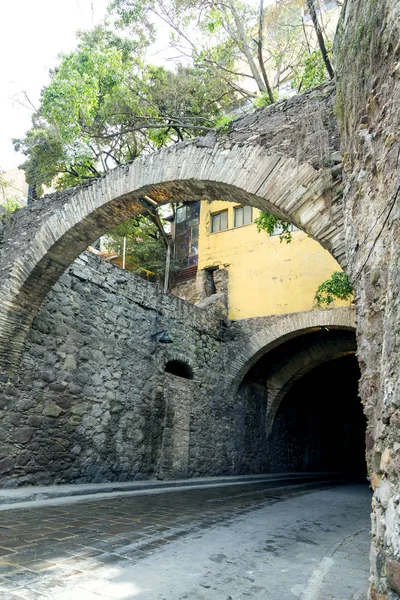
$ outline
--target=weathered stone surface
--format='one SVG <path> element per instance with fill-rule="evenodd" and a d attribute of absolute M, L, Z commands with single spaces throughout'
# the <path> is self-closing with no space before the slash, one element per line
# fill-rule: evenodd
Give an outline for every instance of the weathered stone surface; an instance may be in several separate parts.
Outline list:
<path fill-rule="evenodd" d="M 388 583 L 392 590 L 400 594 L 400 563 L 397 561 L 388 561 L 386 564 L 386 568 Z"/>
<path fill-rule="evenodd" d="M 50 401 L 48 403 L 47 401 L 42 411 L 42 415 L 46 417 L 58 417 L 63 412 L 61 408 L 54 403 Z"/>
<path fill-rule="evenodd" d="M 15 434 L 14 438 L 17 443 L 21 443 L 24 444 L 28 443 L 31 439 L 33 435 L 34 431 L 31 427 L 22 427 L 16 431 Z"/>
<path fill-rule="evenodd" d="M 130 480 L 139 477 L 176 477 L 257 471 L 266 452 L 266 415 L 257 421 L 260 433 L 245 439 L 238 424 L 246 413 L 252 421 L 254 413 L 251 402 L 246 404 L 236 393 L 241 380 L 257 359 L 281 340 L 324 325 L 352 330 L 354 326 L 354 311 L 347 309 L 308 312 L 276 318 L 251 319 L 227 327 L 224 318 L 225 305 L 219 312 L 215 302 L 204 308 L 187 304 L 171 294 L 164 295 L 158 287 L 126 272 L 121 285 L 121 269 L 107 264 L 107 281 L 98 278 L 105 265 L 92 254 L 86 253 L 70 266 L 68 278 L 63 277 L 48 296 L 38 316 L 41 331 L 37 330 L 35 318 L 25 345 L 20 372 L 16 378 L 0 391 L 4 404 L 0 417 L 4 430 L 5 452 L 17 463 L 13 472 L 2 480 L 1 485 L 23 483 Z M 171 360 L 182 361 L 193 373 L 192 380 L 165 373 L 165 364 Z M 157 343 L 151 334 L 166 328 L 175 342 L 167 345 Z M 327 355 L 317 348 L 309 354 L 311 362 L 333 356 L 339 350 L 332 345 Z M 61 327 L 70 317 L 68 308 L 73 308 L 75 317 L 68 328 Z M 18 431 L 19 443 L 25 443 L 27 454 L 13 444 Z M 103 319 L 104 313 L 116 315 L 115 319 Z M 63 311 L 55 311 L 54 306 L 63 306 Z M 44 368 L 50 358 L 51 370 Z M 43 352 L 32 352 L 38 345 Z M 300 371 L 305 366 L 295 363 Z M 261 452 L 257 460 L 256 446 Z"/>
<path fill-rule="evenodd" d="M 0 461 L 0 473 L 6 473 L 10 471 L 14 468 L 14 460 L 8 457 L 1 460 Z"/>
<path fill-rule="evenodd" d="M 143 212 L 142 197 L 146 194 L 159 203 L 221 198 L 250 205 L 270 211 L 293 222 L 327 248 L 341 263 L 345 263 L 342 195 L 334 193 L 340 182 L 334 179 L 325 159 L 340 146 L 333 110 L 334 86 L 329 84 L 260 110 L 235 121 L 228 133 L 210 133 L 206 140 L 193 140 L 172 146 L 150 156 L 144 156 L 130 164 L 119 167 L 94 182 L 35 201 L 30 207 L 17 211 L 3 237 L 0 260 L 0 373 L 8 374 L 17 364 L 24 339 L 31 322 L 51 287 L 82 251 L 96 239 L 130 216 Z M 56 335 L 65 336 L 70 323 L 66 321 L 56 325 Z M 48 334 L 46 319 L 38 319 L 36 332 Z M 107 268 L 97 275 L 97 281 L 107 284 Z M 110 310 L 105 317 L 115 324 L 117 316 Z M 72 353 L 67 349 L 65 358 L 69 371 L 75 367 L 66 357 Z M 66 319 L 72 319 L 73 307 L 63 313 Z M 62 284 L 69 286 L 69 273 L 64 274 Z M 126 285 L 121 276 L 117 285 L 122 288 Z M 18 236 L 23 233 L 24 244 L 18 243 Z"/>
<path fill-rule="evenodd" d="M 400 487 L 400 466 L 396 462 L 396 446 L 400 441 L 396 414 L 400 399 L 399 371 L 400 335 L 399 273 L 400 269 L 400 192 L 398 175 L 400 147 L 399 81 L 393 72 L 400 59 L 399 31 L 400 5 L 397 0 L 347 0 L 342 13 L 341 34 L 336 47 L 336 64 L 340 65 L 336 101 L 345 171 L 344 201 L 345 209 L 345 232 L 348 263 L 347 271 L 355 287 L 357 307 L 358 355 L 361 370 L 360 393 L 368 420 L 368 458 L 372 486 L 375 492 L 373 503 L 373 521 L 383 521 L 387 526 L 375 529 L 374 540 L 377 554 L 382 559 L 372 564 L 372 579 L 370 597 L 386 599 L 393 596 L 388 587 L 385 564 L 398 554 L 398 542 L 400 535 L 396 505 Z"/>

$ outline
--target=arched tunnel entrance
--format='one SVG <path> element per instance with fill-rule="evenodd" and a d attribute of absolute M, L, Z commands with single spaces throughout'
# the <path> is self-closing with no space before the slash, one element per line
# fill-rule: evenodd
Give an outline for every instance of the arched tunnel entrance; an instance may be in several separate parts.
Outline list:
<path fill-rule="evenodd" d="M 366 472 L 364 443 L 365 435 L 365 418 L 362 412 L 362 408 L 357 396 L 357 383 L 359 376 L 359 368 L 355 355 L 350 355 L 327 362 L 317 367 L 296 382 L 282 400 L 278 410 L 270 433 L 271 461 L 277 471 L 339 471 L 354 479 L 365 478 Z"/>
<path fill-rule="evenodd" d="M 321 472 L 326 471 L 342 473 L 353 480 L 365 479 L 366 472 L 365 457 L 365 436 L 366 422 L 358 394 L 359 366 L 355 355 L 356 347 L 354 331 L 321 326 L 284 342 L 263 355 L 244 377 L 237 394 L 238 426 L 242 428 L 242 465 L 246 472 Z"/>

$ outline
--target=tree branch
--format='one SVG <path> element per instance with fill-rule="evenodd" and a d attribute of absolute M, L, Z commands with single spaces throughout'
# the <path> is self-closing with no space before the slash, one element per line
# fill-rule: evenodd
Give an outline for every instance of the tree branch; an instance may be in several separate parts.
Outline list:
<path fill-rule="evenodd" d="M 328 73 L 330 78 L 333 79 L 334 77 L 334 72 L 328 56 L 328 54 L 322 32 L 318 21 L 316 12 L 315 7 L 314 0 L 307 0 L 307 3 L 313 23 L 319 46 L 322 56 L 324 62 Z"/>

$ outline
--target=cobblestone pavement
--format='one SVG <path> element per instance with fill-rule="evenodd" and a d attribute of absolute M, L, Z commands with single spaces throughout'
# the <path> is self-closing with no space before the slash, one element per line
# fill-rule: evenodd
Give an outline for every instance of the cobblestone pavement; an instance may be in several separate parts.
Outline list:
<path fill-rule="evenodd" d="M 324 487 L 320 483 L 306 487 L 290 485 L 286 488 L 279 482 L 191 490 L 127 497 L 57 506 L 8 510 L 0 513 L 0 600 L 43 599 L 70 600 L 245 600 L 251 598 L 274 600 L 361 600 L 367 597 L 370 493 L 366 486 L 358 485 Z"/>

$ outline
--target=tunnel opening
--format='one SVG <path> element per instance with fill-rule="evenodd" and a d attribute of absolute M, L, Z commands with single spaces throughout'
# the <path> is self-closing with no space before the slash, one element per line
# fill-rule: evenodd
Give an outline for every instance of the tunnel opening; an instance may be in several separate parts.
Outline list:
<path fill-rule="evenodd" d="M 348 478 L 356 480 L 365 480 L 366 475 L 365 450 L 365 439 L 366 421 L 358 395 L 359 366 L 355 355 L 350 355 L 331 360 L 315 368 L 295 383 L 282 400 L 276 415 L 270 434 L 270 458 L 276 472 L 330 471 L 344 473 Z"/>
<path fill-rule="evenodd" d="M 193 371 L 190 365 L 180 360 L 173 359 L 175 360 L 170 360 L 166 363 L 165 368 L 165 372 L 176 376 L 185 379 L 193 380 Z"/>
<path fill-rule="evenodd" d="M 265 352 L 249 370 L 240 385 L 236 396 L 237 428 L 241 433 L 241 459 L 240 468 L 242 472 L 253 473 L 334 472 L 346 474 L 349 479 L 360 480 L 366 478 L 365 451 L 365 439 L 366 421 L 358 394 L 359 366 L 355 355 L 356 343 L 354 331 L 350 329 L 321 327 L 305 331 Z"/>

